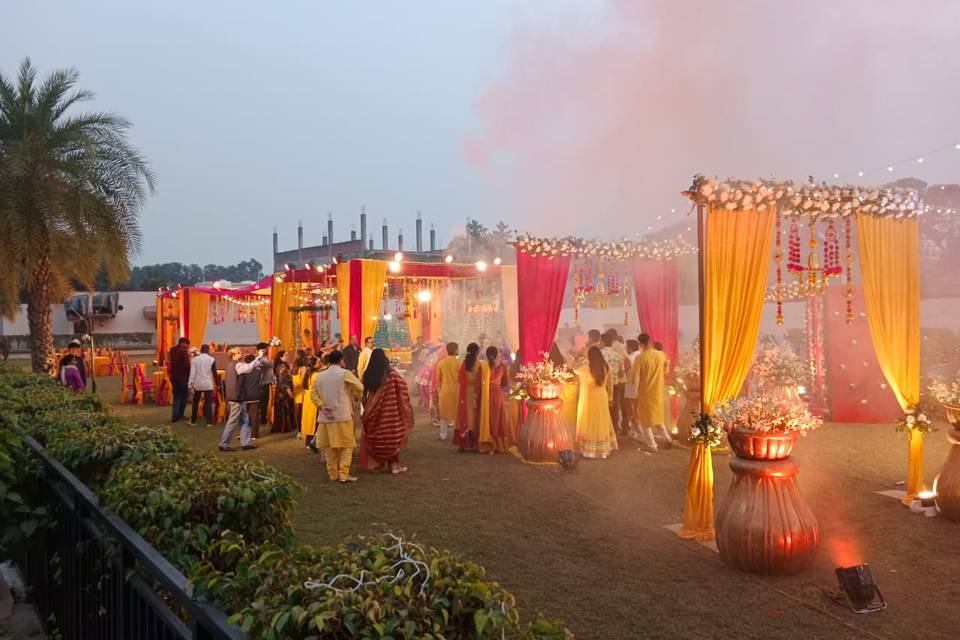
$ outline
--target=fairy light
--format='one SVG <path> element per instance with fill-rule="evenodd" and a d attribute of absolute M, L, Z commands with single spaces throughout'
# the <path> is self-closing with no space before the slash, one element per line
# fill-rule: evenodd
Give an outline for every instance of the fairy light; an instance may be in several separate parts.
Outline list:
<path fill-rule="evenodd" d="M 499 266 L 502 262 L 502 258 L 498 257 L 494 259 L 494 264 Z"/>
<path fill-rule="evenodd" d="M 422 303 L 427 303 L 431 301 L 432 295 L 430 290 L 425 289 L 418 292 L 417 296 L 417 300 Z"/>
<path fill-rule="evenodd" d="M 401 270 L 401 266 L 400 262 L 396 261 L 392 261 L 388 263 L 388 268 L 391 273 L 399 273 Z"/>
<path fill-rule="evenodd" d="M 402 261 L 404 257 L 403 253 L 401 252 L 396 252 L 394 256 L 394 261 L 398 263 Z"/>
<path fill-rule="evenodd" d="M 452 263 L 453 261 L 453 256 L 451 255 L 446 255 L 446 258 L 445 256 L 444 261 L 448 264 Z"/>

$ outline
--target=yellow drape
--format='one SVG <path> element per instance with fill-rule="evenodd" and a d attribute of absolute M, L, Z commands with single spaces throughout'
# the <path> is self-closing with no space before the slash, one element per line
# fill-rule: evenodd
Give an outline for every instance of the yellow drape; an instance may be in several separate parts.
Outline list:
<path fill-rule="evenodd" d="M 300 311 L 299 316 L 300 340 L 300 348 L 307 349 L 307 348 L 314 349 L 319 345 L 319 340 L 315 340 L 314 329 L 314 313 L 310 311 Z M 301 305 L 306 304 L 302 300 L 297 304 Z"/>
<path fill-rule="evenodd" d="M 349 316 L 350 284 L 350 273 L 349 264 L 345 262 L 340 262 L 336 266 L 338 315 L 340 324 L 340 331 L 345 343 L 349 342 L 350 334 Z M 362 345 L 363 336 L 358 336 L 358 339 Z"/>
<path fill-rule="evenodd" d="M 209 314 L 210 295 L 206 293 L 190 290 L 188 291 L 189 299 L 189 334 L 187 337 L 190 341 L 191 346 L 199 348 L 203 341 L 208 320 Z"/>
<path fill-rule="evenodd" d="M 411 343 L 415 344 L 418 336 L 422 336 L 422 310 L 425 306 L 418 303 L 414 303 L 418 305 L 416 317 L 413 317 L 412 310 L 408 310 L 408 314 L 406 318 L 407 327 L 410 337 Z"/>
<path fill-rule="evenodd" d="M 760 327 L 770 256 L 775 211 L 740 211 L 716 210 L 711 207 L 706 213 L 706 228 L 704 300 L 704 334 L 702 338 L 704 361 L 702 388 L 705 411 L 709 414 L 720 404 L 736 396 L 749 372 Z M 697 444 L 691 450 L 681 537 L 705 540 L 714 538 L 712 454 L 709 447 Z"/>
<path fill-rule="evenodd" d="M 387 263 L 383 261 L 371 260 L 362 260 L 362 303 L 363 317 L 362 324 L 363 330 L 361 340 L 374 335 L 379 321 L 387 271 Z"/>
<path fill-rule="evenodd" d="M 920 398 L 920 287 L 919 262 L 919 227 L 917 218 L 903 219 L 857 214 L 858 243 L 867 319 L 873 345 L 881 368 L 902 409 L 918 405 Z M 904 501 L 907 505 L 916 498 L 917 493 L 926 489 L 923 479 L 923 433 L 911 433 L 908 457 L 908 477 Z"/>
<path fill-rule="evenodd" d="M 258 305 L 255 310 L 255 315 L 259 340 L 262 342 L 268 342 L 271 337 L 271 307 L 264 305 Z"/>
<path fill-rule="evenodd" d="M 273 290 L 271 310 L 273 334 L 281 340 L 281 349 L 290 350 L 294 349 L 294 321 L 293 314 L 289 309 L 297 305 L 296 294 L 298 284 L 281 282 L 273 284 Z"/>
<path fill-rule="evenodd" d="M 501 281 L 504 306 L 504 316 L 509 346 L 512 351 L 519 350 L 519 323 L 518 300 L 517 269 L 516 265 L 502 265 L 501 270 Z"/>

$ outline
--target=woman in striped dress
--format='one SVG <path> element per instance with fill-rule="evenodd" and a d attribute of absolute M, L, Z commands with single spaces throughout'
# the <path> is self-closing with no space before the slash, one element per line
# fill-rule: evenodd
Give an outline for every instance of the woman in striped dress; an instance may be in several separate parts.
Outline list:
<path fill-rule="evenodd" d="M 360 469 L 389 470 L 395 474 L 406 472 L 407 468 L 400 465 L 399 456 L 401 450 L 406 446 L 409 433 L 414 425 L 414 415 L 407 385 L 402 375 L 392 368 L 383 350 L 378 348 L 373 351 L 363 377 L 365 399 L 363 415 L 359 465 Z"/>

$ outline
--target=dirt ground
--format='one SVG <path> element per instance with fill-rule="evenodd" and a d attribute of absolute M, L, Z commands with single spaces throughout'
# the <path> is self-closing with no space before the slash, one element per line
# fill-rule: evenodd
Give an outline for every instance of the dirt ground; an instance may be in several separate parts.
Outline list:
<path fill-rule="evenodd" d="M 960 611 L 954 606 L 960 595 L 960 558 L 949 542 L 960 532 L 960 524 L 916 515 L 878 491 L 896 488 L 906 475 L 906 440 L 889 425 L 829 425 L 801 440 L 794 456 L 801 464 L 799 486 L 821 523 L 822 541 L 816 564 L 803 574 L 784 578 L 761 578 L 728 568 L 714 551 L 694 542 L 681 540 L 664 526 L 680 522 L 688 451 L 677 448 L 648 456 L 626 446 L 606 461 L 581 461 L 579 471 L 567 474 L 552 468 L 526 465 L 511 455 L 460 454 L 448 443 L 437 441 L 437 432 L 421 418 L 401 459 L 411 470 L 400 476 L 363 474 L 356 485 L 330 484 L 318 456 L 311 455 L 294 436 L 265 436 L 256 451 L 220 455 L 261 457 L 306 487 L 293 516 L 300 540 L 316 544 L 333 543 L 383 524 L 431 546 L 450 549 L 485 566 L 489 577 L 514 593 L 523 616 L 531 619 L 538 611 L 566 622 L 579 638 L 900 639 L 960 638 Z M 868 561 L 889 606 L 886 611 L 861 617 L 821 595 L 835 587 L 834 567 Z M 169 407 L 116 405 L 115 412 L 136 423 L 168 423 Z M 179 424 L 173 427 L 199 449 L 215 450 L 221 428 Z M 944 428 L 928 437 L 926 456 L 929 482 L 947 456 Z M 730 482 L 728 454 L 714 454 L 717 510 Z M 117 378 L 100 380 L 100 392 L 114 403 L 118 400 Z"/>

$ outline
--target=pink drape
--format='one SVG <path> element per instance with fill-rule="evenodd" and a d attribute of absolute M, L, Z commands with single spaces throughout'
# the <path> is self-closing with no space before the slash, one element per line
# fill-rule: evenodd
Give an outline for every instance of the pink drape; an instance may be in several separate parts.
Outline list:
<path fill-rule="evenodd" d="M 660 260 L 638 258 L 632 261 L 633 280 L 636 304 L 641 330 L 650 335 L 652 341 L 659 341 L 663 343 L 664 351 L 669 358 L 671 368 L 677 364 L 679 335 L 678 330 L 678 312 L 679 300 L 678 293 L 679 279 L 676 259 Z"/>
<path fill-rule="evenodd" d="M 517 287 L 520 353 L 522 365 L 542 360 L 542 354 L 549 351 L 555 338 L 563 303 L 571 260 L 569 256 L 555 257 L 535 257 L 523 252 L 517 252 Z"/>
<path fill-rule="evenodd" d="M 368 336 L 363 335 L 363 312 L 362 295 L 363 289 L 362 260 L 352 260 L 348 263 L 350 280 L 349 297 L 349 313 L 348 317 L 349 329 L 346 335 L 356 335 L 361 345 Z"/>

